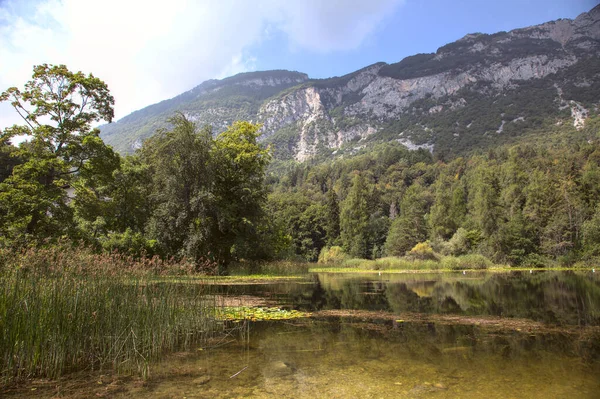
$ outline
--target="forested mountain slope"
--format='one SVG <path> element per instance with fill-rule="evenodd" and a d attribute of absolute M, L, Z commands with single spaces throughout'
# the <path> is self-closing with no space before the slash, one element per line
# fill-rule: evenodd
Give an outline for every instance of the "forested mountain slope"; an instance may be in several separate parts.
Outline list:
<path fill-rule="evenodd" d="M 436 53 L 414 55 L 394 64 L 377 63 L 345 76 L 312 81 L 304 74 L 286 71 L 270 71 L 246 73 L 222 80 L 210 80 L 181 95 L 135 112 L 115 123 L 102 127 L 102 137 L 119 151 L 130 152 L 165 124 L 165 120 L 176 111 L 181 111 L 201 125 L 211 124 L 216 134 L 237 119 L 246 119 L 263 124 L 261 140 L 272 143 L 277 158 L 303 161 L 315 155 L 354 153 L 370 143 L 397 141 L 412 149 L 421 147 L 443 154 L 460 154 L 473 149 L 502 144 L 528 132 L 541 133 L 556 125 L 571 124 L 580 129 L 589 115 L 597 112 L 600 89 L 600 5 L 573 20 L 563 19 L 531 27 L 493 34 L 471 34 L 438 49 Z"/>

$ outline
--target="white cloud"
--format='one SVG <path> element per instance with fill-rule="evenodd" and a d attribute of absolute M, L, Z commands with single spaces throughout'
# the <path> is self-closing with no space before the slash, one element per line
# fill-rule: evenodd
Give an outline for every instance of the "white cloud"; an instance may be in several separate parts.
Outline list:
<path fill-rule="evenodd" d="M 72 70 L 91 72 L 106 82 L 116 100 L 115 112 L 118 118 L 145 106 L 176 95 L 210 78 L 221 77 L 252 69 L 256 61 L 248 49 L 263 42 L 273 28 L 284 32 L 295 49 L 319 52 L 343 51 L 358 47 L 402 0 L 255 0 L 172 0 L 168 1 L 108 0 L 45 0 L 22 2 L 18 0 L 0 1 L 0 91 L 14 85 L 21 87 L 30 77 L 33 65 L 44 63 L 65 64 Z M 17 122 L 5 103 L 0 108 L 0 128 Z"/>
<path fill-rule="evenodd" d="M 300 47 L 322 52 L 328 52 L 338 50 L 350 50 L 359 46 L 369 34 L 373 32 L 386 17 L 391 14 L 402 0 L 304 0 L 302 1 L 290 1 L 287 6 L 281 9 L 282 17 L 280 28 L 289 35 L 291 41 Z"/>

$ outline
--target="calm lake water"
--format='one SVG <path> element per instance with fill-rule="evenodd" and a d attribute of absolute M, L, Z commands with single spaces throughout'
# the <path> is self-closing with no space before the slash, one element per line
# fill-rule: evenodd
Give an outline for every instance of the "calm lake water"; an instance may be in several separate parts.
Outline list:
<path fill-rule="evenodd" d="M 177 398 L 285 397 L 300 398 L 600 398 L 600 273 L 584 272 L 537 272 L 489 273 L 361 275 L 318 274 L 301 281 L 260 285 L 236 285 L 215 287 L 220 293 L 234 303 L 240 295 L 275 306 L 312 312 L 314 317 L 284 321 L 251 322 L 241 331 L 225 338 L 218 347 L 168 355 L 164 362 L 154 366 L 149 381 L 113 381 L 114 389 L 109 389 L 101 377 L 93 393 L 110 397 Z M 38 390 L 34 396 L 44 396 L 44 390 Z"/>

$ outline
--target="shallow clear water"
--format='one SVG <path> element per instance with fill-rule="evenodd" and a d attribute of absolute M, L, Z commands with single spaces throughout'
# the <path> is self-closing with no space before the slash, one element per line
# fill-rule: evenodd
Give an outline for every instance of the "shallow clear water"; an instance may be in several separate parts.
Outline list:
<path fill-rule="evenodd" d="M 551 337 L 531 337 L 518 334 L 485 334 L 472 327 L 435 326 L 406 324 L 400 327 L 363 322 L 351 323 L 319 320 L 301 323 L 263 323 L 252 327 L 248 345 L 232 345 L 202 354 L 170 359 L 156 375 L 156 379 L 135 390 L 124 393 L 122 397 L 132 395 L 138 397 L 286 397 L 373 398 L 404 397 L 522 398 L 526 397 L 555 398 L 598 397 L 600 386 L 598 365 L 584 360 L 575 353 L 570 343 Z M 242 370 L 237 376 L 229 378 Z"/>
<path fill-rule="evenodd" d="M 97 385 L 83 389 L 87 394 L 113 397 L 170 398 L 292 397 L 361 398 L 483 398 L 600 398 L 600 275 L 587 272 L 527 272 L 519 273 L 355 275 L 313 275 L 308 281 L 254 286 L 220 286 L 220 294 L 234 299 L 242 294 L 267 299 L 284 307 L 312 311 L 315 317 L 279 322 L 252 322 L 215 348 L 172 354 L 153 367 L 151 377 L 145 382 L 126 380 L 100 381 Z M 519 320 L 518 327 L 478 323 L 491 318 L 495 320 Z M 49 390 L 38 389 L 33 396 L 52 396 Z M 332 316 L 323 310 L 349 310 Z M 439 320 L 450 315 L 457 323 Z"/>

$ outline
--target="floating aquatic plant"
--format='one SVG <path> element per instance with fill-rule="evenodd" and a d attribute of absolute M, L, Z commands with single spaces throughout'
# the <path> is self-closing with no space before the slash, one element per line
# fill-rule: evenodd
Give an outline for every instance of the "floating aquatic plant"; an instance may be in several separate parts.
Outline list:
<path fill-rule="evenodd" d="M 243 306 L 239 307 L 225 307 L 217 310 L 217 318 L 223 320 L 249 320 L 253 321 L 274 320 L 285 320 L 299 318 L 309 317 L 312 315 L 307 312 L 303 312 L 295 310 L 288 310 L 275 307 L 252 307 Z"/>

